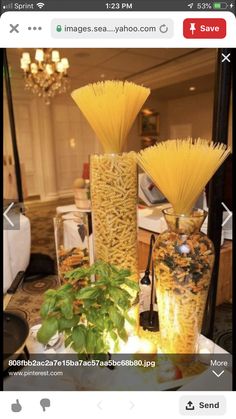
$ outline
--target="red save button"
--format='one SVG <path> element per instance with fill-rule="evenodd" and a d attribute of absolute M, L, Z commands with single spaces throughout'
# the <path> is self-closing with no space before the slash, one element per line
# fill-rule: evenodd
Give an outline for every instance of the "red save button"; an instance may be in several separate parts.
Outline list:
<path fill-rule="evenodd" d="M 184 20 L 183 25 L 183 34 L 185 38 L 195 39 L 204 38 L 224 38 L 226 35 L 226 22 L 224 19 L 210 18 L 195 18 L 191 19 L 189 18 Z"/>

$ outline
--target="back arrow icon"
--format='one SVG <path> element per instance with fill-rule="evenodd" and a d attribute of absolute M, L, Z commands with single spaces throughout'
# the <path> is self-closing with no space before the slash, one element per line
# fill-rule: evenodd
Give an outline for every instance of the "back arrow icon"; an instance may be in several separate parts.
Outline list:
<path fill-rule="evenodd" d="M 102 405 L 102 400 L 98 402 L 97 407 L 101 410 L 103 410 Z"/>
<path fill-rule="evenodd" d="M 14 224 L 10 219 L 7 214 L 8 214 L 8 213 L 14 205 L 14 202 L 12 202 L 3 213 L 3 215 L 5 218 L 13 228 L 14 226 Z"/>

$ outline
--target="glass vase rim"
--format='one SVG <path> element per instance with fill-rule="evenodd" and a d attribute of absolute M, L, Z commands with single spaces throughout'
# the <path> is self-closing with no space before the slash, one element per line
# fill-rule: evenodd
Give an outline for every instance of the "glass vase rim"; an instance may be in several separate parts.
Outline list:
<path fill-rule="evenodd" d="M 90 157 L 95 156 L 121 156 L 125 154 L 128 154 L 134 151 L 125 151 L 123 152 L 110 152 L 104 153 L 106 152 L 102 153 L 92 153 L 91 152 Z"/>
<path fill-rule="evenodd" d="M 81 214 L 86 214 L 86 213 L 79 210 L 79 209 L 77 210 L 69 211 L 57 213 L 53 218 L 53 220 L 60 220 L 64 221 L 66 219 L 64 218 L 63 217 L 69 214 L 70 214 L 71 218 L 66 218 L 67 221 L 68 220 L 72 220 L 78 217 L 82 218 L 81 217 Z"/>
<path fill-rule="evenodd" d="M 164 215 L 165 216 L 169 216 L 181 218 L 203 218 L 201 217 L 207 218 L 205 217 L 209 214 L 208 213 L 206 210 L 199 208 L 193 208 L 190 214 L 179 213 L 175 213 L 173 207 L 170 207 L 163 209 L 162 212 Z"/>

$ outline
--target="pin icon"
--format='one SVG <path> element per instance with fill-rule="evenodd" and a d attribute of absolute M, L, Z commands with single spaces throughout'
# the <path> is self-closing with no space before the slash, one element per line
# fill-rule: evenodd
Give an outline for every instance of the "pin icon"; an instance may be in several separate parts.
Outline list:
<path fill-rule="evenodd" d="M 40 400 L 40 404 L 44 412 L 46 411 L 46 408 L 50 407 L 50 400 L 46 398 Z"/>
<path fill-rule="evenodd" d="M 11 406 L 11 410 L 14 412 L 20 412 L 22 410 L 22 406 L 20 404 L 18 399 L 16 399 L 16 403 L 12 404 Z"/>
<path fill-rule="evenodd" d="M 196 30 L 196 24 L 194 23 L 190 23 L 190 30 L 192 33 L 193 36 L 194 34 L 194 33 Z"/>

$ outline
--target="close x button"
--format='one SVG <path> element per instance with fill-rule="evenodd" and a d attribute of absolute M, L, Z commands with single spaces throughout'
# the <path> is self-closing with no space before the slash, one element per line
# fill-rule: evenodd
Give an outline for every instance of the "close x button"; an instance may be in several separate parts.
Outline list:
<path fill-rule="evenodd" d="M 226 23 L 225 19 L 219 18 L 188 18 L 183 21 L 183 34 L 185 38 L 193 39 L 210 38 L 216 38 L 220 39 L 225 38 L 226 34 Z"/>

